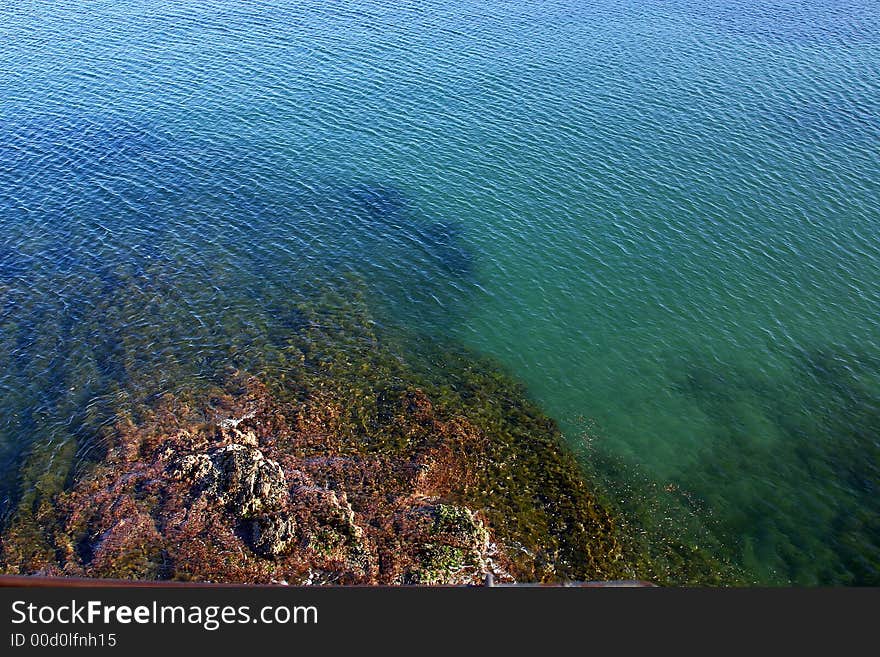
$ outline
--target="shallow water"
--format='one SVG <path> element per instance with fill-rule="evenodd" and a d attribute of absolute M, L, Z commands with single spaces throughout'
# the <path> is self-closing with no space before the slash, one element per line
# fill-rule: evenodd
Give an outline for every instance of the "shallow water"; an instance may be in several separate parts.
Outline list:
<path fill-rule="evenodd" d="M 114 400 L 133 388 L 147 395 L 192 383 L 232 361 L 254 367 L 265 344 L 297 327 L 296 301 L 363 279 L 381 322 L 427 339 L 453 339 L 500 360 L 563 427 L 574 445 L 584 438 L 632 475 L 683 491 L 755 582 L 880 583 L 880 238 L 880 9 L 856 0 L 616 2 L 358 2 L 339 7 L 316 2 L 184 2 L 0 3 L 0 448 L 5 498 L 19 495 L 21 468 L 36 451 L 39 471 L 70 449 L 87 456 L 94 428 L 109 420 Z"/>

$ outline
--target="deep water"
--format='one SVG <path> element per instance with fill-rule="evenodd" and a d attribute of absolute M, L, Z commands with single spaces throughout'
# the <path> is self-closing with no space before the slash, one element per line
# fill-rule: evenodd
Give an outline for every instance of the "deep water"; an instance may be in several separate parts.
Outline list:
<path fill-rule="evenodd" d="M 717 540 L 709 543 L 762 584 L 880 584 L 880 7 L 857 0 L 498 1 L 354 2 L 116 0 L 66 3 L 0 2 L 0 494 L 6 515 L 33 490 L 56 490 L 101 448 L 96 437 L 124 399 L 199 386 L 230 365 L 281 377 L 285 365 L 262 358 L 304 325 L 298 305 L 362 289 L 381 329 L 398 337 L 403 359 L 436 342 L 453 342 L 496 359 L 562 427 L 611 502 L 648 525 L 669 511 L 652 501 L 652 490 L 663 490 Z"/>

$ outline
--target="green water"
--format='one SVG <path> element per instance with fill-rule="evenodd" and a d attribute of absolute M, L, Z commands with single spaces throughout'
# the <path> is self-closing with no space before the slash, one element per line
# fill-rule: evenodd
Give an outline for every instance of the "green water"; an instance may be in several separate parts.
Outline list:
<path fill-rule="evenodd" d="M 725 552 L 761 583 L 863 584 L 880 582 L 880 238 L 880 11 L 865 3 L 830 0 L 787 2 L 567 2 L 291 3 L 75 2 L 61 8 L 25 2 L 0 8 L 0 226 L 7 237 L 0 253 L 3 340 L 1 454 L 9 483 L 33 446 L 82 444 L 68 419 L 133 385 L 151 391 L 185 383 L 165 364 L 146 380 L 131 375 L 151 368 L 116 362 L 115 354 L 137 352 L 145 363 L 185 362 L 188 375 L 204 376 L 231 351 L 257 355 L 262 342 L 291 328 L 290 304 L 348 275 L 363 279 L 381 322 L 425 339 L 450 339 L 497 359 L 561 425 L 574 446 L 584 444 L 616 466 L 598 473 L 623 509 L 632 482 L 671 488 L 723 543 Z M 157 312 L 148 280 L 160 260 L 177 296 Z M 99 327 L 103 308 L 118 307 L 120 296 L 130 300 L 115 316 L 123 331 Z M 121 287 L 116 279 L 135 281 L 136 294 Z"/>

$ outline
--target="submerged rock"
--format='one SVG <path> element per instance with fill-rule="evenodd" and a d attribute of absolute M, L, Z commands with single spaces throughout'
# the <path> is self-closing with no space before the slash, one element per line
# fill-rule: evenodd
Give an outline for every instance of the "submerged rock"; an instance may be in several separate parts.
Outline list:
<path fill-rule="evenodd" d="M 205 581 L 370 584 L 479 584 L 489 572 L 498 580 L 596 579 L 630 574 L 619 570 L 619 551 L 608 515 L 589 497 L 574 461 L 564 453 L 552 426 L 502 394 L 517 425 L 483 422 L 487 409 L 449 406 L 457 399 L 447 391 L 382 385 L 364 388 L 363 367 L 358 367 L 359 378 L 349 380 L 325 365 L 321 379 L 301 380 L 294 389 L 278 385 L 273 392 L 257 379 L 236 372 L 227 384 L 193 400 L 167 395 L 151 409 L 140 409 L 139 421 L 121 420 L 112 433 L 104 458 L 68 490 L 43 501 L 35 513 L 22 513 L 5 533 L 0 558 L 5 572 Z M 480 400 L 473 385 L 467 399 Z"/>
<path fill-rule="evenodd" d="M 285 474 L 278 463 L 265 457 L 259 449 L 238 444 L 231 444 L 206 453 L 185 455 L 173 469 L 173 476 L 192 482 L 193 490 L 201 494 L 212 496 L 216 501 L 225 506 L 237 517 L 248 518 L 267 510 L 286 507 L 288 494 Z"/>

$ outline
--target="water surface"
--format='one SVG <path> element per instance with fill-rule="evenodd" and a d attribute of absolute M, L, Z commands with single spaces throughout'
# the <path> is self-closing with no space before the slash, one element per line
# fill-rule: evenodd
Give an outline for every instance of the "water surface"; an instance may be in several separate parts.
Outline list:
<path fill-rule="evenodd" d="M 6 505 L 71 449 L 86 457 L 94 427 L 111 420 L 114 401 L 134 389 L 146 395 L 187 385 L 232 361 L 256 367 L 265 344 L 297 329 L 296 303 L 361 280 L 383 324 L 425 339 L 451 339 L 498 359 L 562 426 L 575 446 L 584 439 L 634 477 L 679 491 L 757 583 L 880 584 L 880 154 L 880 8 L 853 0 L 627 2 L 623 1 L 236 2 L 0 2 L 0 455 Z"/>

